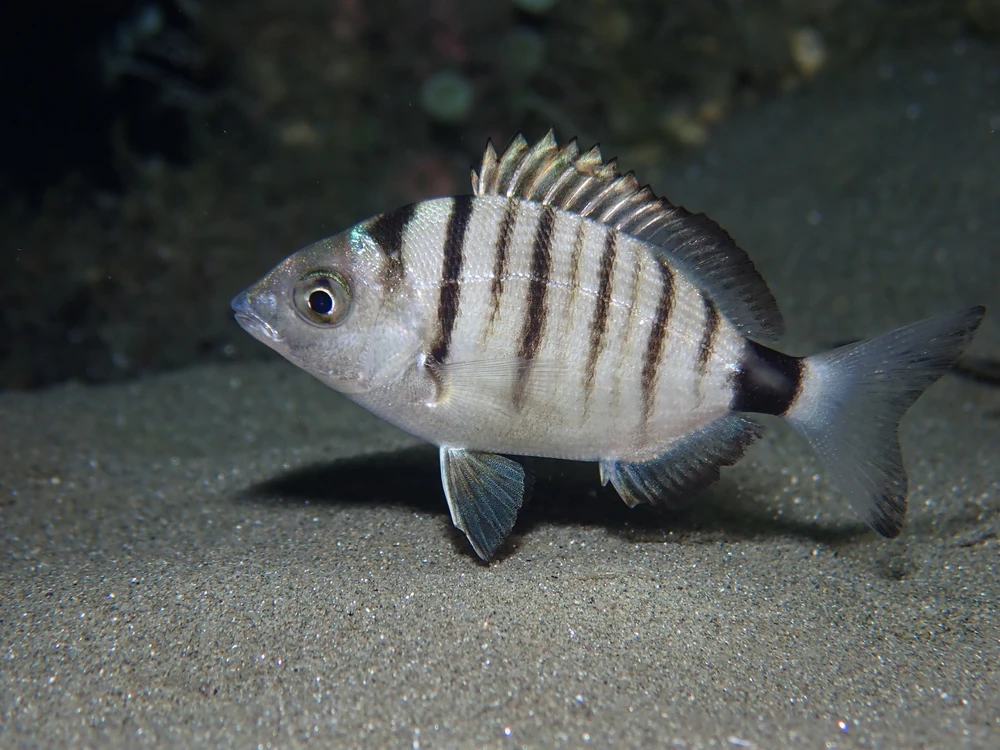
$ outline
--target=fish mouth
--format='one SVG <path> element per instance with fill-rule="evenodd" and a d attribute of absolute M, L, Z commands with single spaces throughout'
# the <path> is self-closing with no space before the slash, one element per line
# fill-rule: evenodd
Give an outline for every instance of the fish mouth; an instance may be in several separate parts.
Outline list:
<path fill-rule="evenodd" d="M 273 344 L 281 341 L 281 337 L 276 330 L 256 313 L 250 303 L 247 294 L 243 292 L 234 298 L 230 304 L 236 321 L 246 332 L 263 343 L 268 344 Z"/>

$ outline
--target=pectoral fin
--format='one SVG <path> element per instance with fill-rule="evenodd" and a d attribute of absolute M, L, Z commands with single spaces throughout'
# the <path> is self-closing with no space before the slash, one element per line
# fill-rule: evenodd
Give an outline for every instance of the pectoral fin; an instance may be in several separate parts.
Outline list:
<path fill-rule="evenodd" d="M 608 461 L 599 462 L 602 485 L 610 481 L 624 501 L 631 507 L 643 502 L 658 504 L 668 504 L 690 496 L 706 488 L 719 479 L 722 467 L 733 465 L 742 457 L 746 449 L 761 433 L 761 426 L 749 417 L 731 413 L 674 442 L 667 451 L 651 461 L 631 463 Z"/>
<path fill-rule="evenodd" d="M 440 455 L 442 481 L 454 525 L 465 533 L 479 557 L 488 561 L 512 529 L 529 483 L 523 467 L 517 461 L 495 454 L 441 446 Z"/>
<path fill-rule="evenodd" d="M 455 361 L 440 365 L 428 357 L 425 366 L 434 379 L 436 390 L 434 404 L 436 408 L 449 411 L 459 418 L 486 408 L 499 417 L 513 420 L 519 417 L 520 404 L 525 400 L 544 400 L 577 374 L 567 363 L 557 361 L 512 357 L 506 359 Z"/>

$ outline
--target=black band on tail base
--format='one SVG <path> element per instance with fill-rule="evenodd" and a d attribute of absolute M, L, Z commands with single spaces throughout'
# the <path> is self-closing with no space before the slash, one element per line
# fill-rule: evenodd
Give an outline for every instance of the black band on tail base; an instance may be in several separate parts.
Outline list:
<path fill-rule="evenodd" d="M 749 340 L 733 382 L 733 396 L 731 407 L 734 411 L 768 414 L 781 416 L 787 413 L 800 392 L 803 363 L 802 359 L 784 354 Z"/>

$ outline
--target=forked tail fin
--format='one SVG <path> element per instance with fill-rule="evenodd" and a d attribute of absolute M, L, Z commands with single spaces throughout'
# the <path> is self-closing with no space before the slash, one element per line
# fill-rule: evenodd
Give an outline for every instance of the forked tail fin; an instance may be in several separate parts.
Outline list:
<path fill-rule="evenodd" d="M 831 480 L 846 494 L 855 508 L 877 532 L 889 538 L 899 535 L 906 515 L 908 484 L 897 435 L 900 418 L 919 396 L 952 366 L 965 349 L 982 320 L 986 308 L 979 306 L 913 323 L 873 339 L 805 358 L 799 394 L 784 417 L 805 437 L 825 465 Z"/>

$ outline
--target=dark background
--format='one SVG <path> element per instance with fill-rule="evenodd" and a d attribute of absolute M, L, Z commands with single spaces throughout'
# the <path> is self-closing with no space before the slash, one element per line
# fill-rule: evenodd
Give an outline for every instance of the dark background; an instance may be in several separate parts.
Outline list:
<path fill-rule="evenodd" d="M 98 0 L 86 3 L 7 4 L 2 18 L 0 191 L 0 388 L 35 388 L 68 380 L 107 381 L 212 360 L 271 356 L 232 323 L 228 302 L 236 292 L 294 249 L 400 203 L 469 189 L 468 172 L 489 136 L 500 144 L 519 129 L 533 139 L 553 125 L 559 138 L 596 142 L 655 184 L 658 166 L 684 150 L 710 143 L 714 129 L 732 115 L 850 64 L 879 46 L 964 37 L 995 41 L 1000 33 L 1000 2 L 993 0 L 764 0 L 491 1 L 433 0 L 272 0 L 201 2 L 193 0 Z"/>

